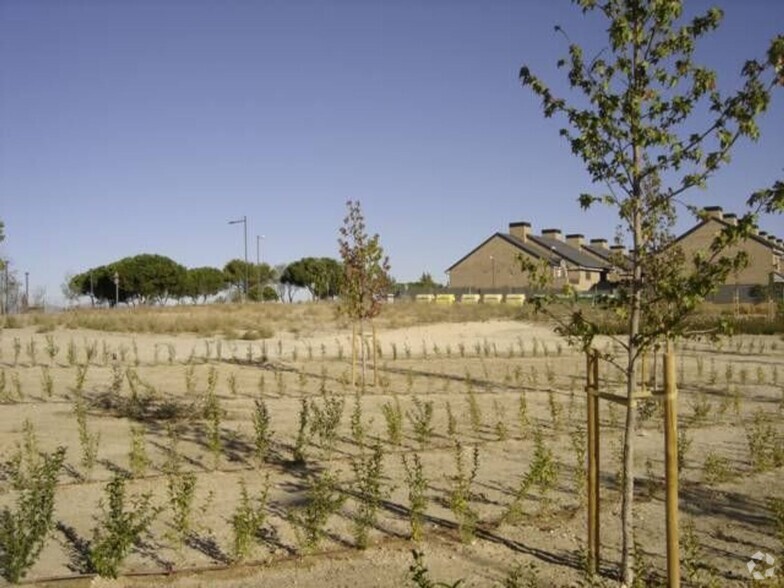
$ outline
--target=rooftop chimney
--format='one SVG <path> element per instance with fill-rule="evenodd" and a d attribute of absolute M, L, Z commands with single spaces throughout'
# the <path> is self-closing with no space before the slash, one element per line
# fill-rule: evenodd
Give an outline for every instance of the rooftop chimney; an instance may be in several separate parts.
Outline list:
<path fill-rule="evenodd" d="M 751 231 L 753 235 L 757 236 L 760 234 L 759 227 L 756 225 L 754 225 Z"/>
<path fill-rule="evenodd" d="M 768 233 L 766 231 L 762 230 L 760 230 L 758 234 L 759 236 L 763 238 L 767 238 Z"/>
<path fill-rule="evenodd" d="M 567 234 L 566 237 L 566 242 L 571 245 L 579 249 L 585 242 L 584 235 L 580 234 Z"/>
<path fill-rule="evenodd" d="M 738 220 L 736 214 L 731 213 L 727 213 L 723 215 L 723 220 L 727 223 L 734 226 L 737 226 L 738 222 Z"/>
<path fill-rule="evenodd" d="M 563 241 L 562 233 L 560 229 L 543 229 L 542 232 L 542 237 L 548 237 L 559 241 Z"/>
<path fill-rule="evenodd" d="M 626 247 L 623 245 L 612 245 L 610 248 L 613 252 L 618 253 L 622 253 L 622 254 L 626 253 Z"/>
<path fill-rule="evenodd" d="M 531 231 L 531 224 L 524 221 L 519 222 L 509 223 L 509 231 L 510 235 L 519 239 L 524 242 L 526 242 Z"/>
<path fill-rule="evenodd" d="M 600 238 L 590 239 L 590 244 L 595 247 L 606 250 L 608 249 L 608 241 L 605 239 Z"/>
<path fill-rule="evenodd" d="M 712 206 L 710 207 L 705 207 L 703 211 L 707 214 L 708 218 L 718 219 L 721 220 L 723 215 L 723 211 L 722 207 L 718 206 Z"/>

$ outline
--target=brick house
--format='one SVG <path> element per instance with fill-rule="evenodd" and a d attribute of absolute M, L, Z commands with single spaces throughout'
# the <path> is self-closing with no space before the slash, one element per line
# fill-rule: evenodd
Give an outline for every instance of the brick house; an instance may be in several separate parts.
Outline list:
<path fill-rule="evenodd" d="M 577 291 L 587 291 L 604 280 L 613 267 L 608 258 L 611 251 L 604 240 L 593 240 L 589 246 L 585 244 L 583 234 L 568 235 L 565 239 L 559 229 L 544 229 L 540 235 L 534 235 L 528 222 L 510 223 L 508 233 L 496 232 L 447 269 L 450 288 L 464 290 L 501 291 L 526 290 L 530 287 L 528 276 L 522 272 L 518 255 L 534 262 L 546 262 L 553 273 L 554 286 L 558 288 L 570 283 Z"/>
<path fill-rule="evenodd" d="M 727 255 L 733 255 L 739 251 L 745 251 L 748 257 L 748 263 L 745 268 L 730 276 L 725 284 L 711 297 L 711 301 L 723 303 L 730 302 L 748 302 L 760 299 L 761 289 L 780 284 L 784 285 L 784 241 L 764 231 L 755 230 L 755 234 L 742 242 L 727 249 Z M 729 225 L 737 224 L 737 218 L 735 214 L 723 213 L 721 206 L 705 207 L 706 217 L 675 240 L 675 244 L 681 248 L 687 259 L 691 259 L 696 252 L 702 251 L 707 253 L 714 238 L 723 228 Z"/>

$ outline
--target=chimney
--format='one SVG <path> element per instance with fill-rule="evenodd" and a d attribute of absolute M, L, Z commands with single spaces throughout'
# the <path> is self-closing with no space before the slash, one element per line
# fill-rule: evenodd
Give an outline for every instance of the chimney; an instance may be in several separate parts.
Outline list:
<path fill-rule="evenodd" d="M 754 225 L 751 231 L 753 235 L 757 236 L 760 234 L 759 227 L 756 225 Z"/>
<path fill-rule="evenodd" d="M 546 237 L 554 239 L 559 241 L 563 241 L 563 237 L 560 229 L 543 229 L 541 235 L 542 237 Z"/>
<path fill-rule="evenodd" d="M 723 211 L 722 207 L 718 206 L 712 206 L 710 207 L 705 207 L 704 210 L 708 218 L 716 219 L 721 220 L 723 215 L 722 216 Z"/>
<path fill-rule="evenodd" d="M 585 242 L 584 235 L 580 234 L 567 234 L 566 237 L 566 242 L 570 245 L 579 249 Z"/>
<path fill-rule="evenodd" d="M 723 220 L 727 223 L 734 226 L 737 226 L 738 222 L 738 220 L 736 214 L 731 213 L 727 213 L 723 215 Z"/>
<path fill-rule="evenodd" d="M 626 252 L 626 247 L 623 245 L 612 245 L 610 248 L 612 252 L 617 253 L 625 254 Z"/>
<path fill-rule="evenodd" d="M 590 239 L 590 244 L 595 247 L 600 249 L 607 250 L 608 248 L 608 241 L 605 239 L 600 238 Z"/>
<path fill-rule="evenodd" d="M 522 222 L 509 223 L 509 231 L 510 235 L 519 239 L 524 242 L 526 242 L 531 231 L 531 224 L 527 222 L 521 221 Z"/>
<path fill-rule="evenodd" d="M 767 238 L 768 233 L 766 231 L 760 230 L 758 233 L 759 236 L 764 239 Z"/>

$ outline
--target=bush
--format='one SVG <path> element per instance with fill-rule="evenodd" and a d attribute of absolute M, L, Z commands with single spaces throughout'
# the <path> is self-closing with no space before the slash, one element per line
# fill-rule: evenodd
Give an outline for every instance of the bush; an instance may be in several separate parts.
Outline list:
<path fill-rule="evenodd" d="M 52 528 L 55 494 L 58 475 L 63 465 L 66 449 L 60 446 L 53 454 L 44 455 L 31 465 L 30 469 L 25 473 L 23 485 L 17 497 L 15 512 L 6 507 L 0 513 L 0 570 L 4 578 L 10 582 L 17 583 L 25 576 L 26 572 L 36 561 Z"/>

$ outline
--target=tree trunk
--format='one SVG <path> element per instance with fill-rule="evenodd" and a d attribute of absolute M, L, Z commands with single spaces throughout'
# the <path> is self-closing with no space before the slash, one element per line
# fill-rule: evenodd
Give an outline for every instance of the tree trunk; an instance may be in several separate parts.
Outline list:
<path fill-rule="evenodd" d="M 356 358 L 357 354 L 356 349 L 356 338 L 357 334 L 356 329 L 356 323 L 352 321 L 352 328 L 351 351 L 351 385 L 354 389 L 356 380 L 355 374 L 356 368 Z"/>
<path fill-rule="evenodd" d="M 361 356 L 360 354 L 361 362 L 361 388 L 363 392 L 366 385 L 366 353 L 365 349 L 364 326 L 364 321 L 360 319 L 360 325 L 359 332 L 360 338 Z"/>
<path fill-rule="evenodd" d="M 378 377 L 377 354 L 377 342 L 375 324 L 371 319 L 372 339 L 372 350 L 373 372 L 374 377 L 373 380 L 373 385 L 377 387 L 379 378 Z"/>

